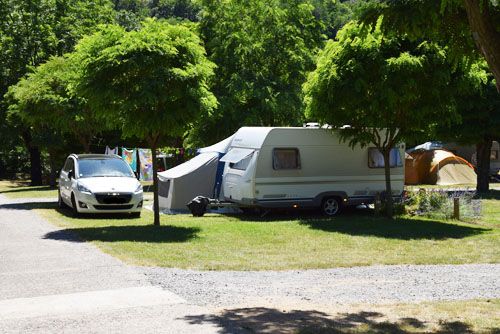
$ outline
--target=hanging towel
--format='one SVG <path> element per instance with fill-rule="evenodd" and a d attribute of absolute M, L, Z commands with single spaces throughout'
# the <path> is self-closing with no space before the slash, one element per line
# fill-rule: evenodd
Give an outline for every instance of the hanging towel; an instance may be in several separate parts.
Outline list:
<path fill-rule="evenodd" d="M 149 181 L 153 180 L 153 173 L 152 158 L 152 154 L 150 149 L 138 149 L 141 168 L 140 169 L 140 176 L 141 180 L 145 181 Z"/>
<path fill-rule="evenodd" d="M 115 154 L 113 155 L 118 155 L 118 147 L 116 147 L 112 149 L 108 146 L 106 146 L 105 154 L 111 155 Z"/>
<path fill-rule="evenodd" d="M 134 149 L 130 150 L 124 147 L 122 147 L 122 157 L 125 162 L 127 162 L 134 172 L 137 170 L 137 162 L 136 153 L 137 153 L 136 149 Z"/>

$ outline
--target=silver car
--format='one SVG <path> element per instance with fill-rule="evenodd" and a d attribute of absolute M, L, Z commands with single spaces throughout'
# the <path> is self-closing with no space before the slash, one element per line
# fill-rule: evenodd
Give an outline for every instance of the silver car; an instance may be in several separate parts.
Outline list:
<path fill-rule="evenodd" d="M 60 173 L 59 182 L 58 201 L 59 207 L 69 206 L 75 215 L 82 213 L 115 213 L 122 212 L 131 213 L 135 216 L 140 216 L 143 203 L 143 190 L 142 186 L 135 176 L 130 166 L 117 155 L 93 154 L 71 154 L 66 160 L 65 164 Z"/>

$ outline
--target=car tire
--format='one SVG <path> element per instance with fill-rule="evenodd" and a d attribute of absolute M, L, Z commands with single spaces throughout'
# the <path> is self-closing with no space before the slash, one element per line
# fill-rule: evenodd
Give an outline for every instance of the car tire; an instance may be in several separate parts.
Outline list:
<path fill-rule="evenodd" d="M 65 209 L 67 206 L 63 199 L 62 198 L 60 191 L 59 189 L 58 192 L 58 207 L 61 209 Z"/>
<path fill-rule="evenodd" d="M 341 208 L 341 202 L 339 198 L 337 197 L 327 197 L 322 201 L 321 208 L 322 213 L 326 216 L 331 217 L 335 216 L 340 212 Z"/>
<path fill-rule="evenodd" d="M 71 206 L 72 212 L 73 217 L 78 217 L 79 215 L 79 214 L 78 210 L 77 205 L 74 194 L 72 192 L 71 198 L 72 208 Z"/>
<path fill-rule="evenodd" d="M 140 218 L 141 216 L 141 212 L 133 212 L 132 214 L 131 212 L 131 217 L 134 218 Z"/>

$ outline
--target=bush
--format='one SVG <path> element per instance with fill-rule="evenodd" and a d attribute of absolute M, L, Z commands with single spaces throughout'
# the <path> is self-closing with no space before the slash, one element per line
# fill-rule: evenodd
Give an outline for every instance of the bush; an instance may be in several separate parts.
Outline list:
<path fill-rule="evenodd" d="M 474 199 L 475 193 L 466 191 L 458 192 L 450 192 L 442 190 L 429 190 L 421 189 L 417 192 L 409 192 L 405 200 L 406 211 L 412 214 L 437 218 L 452 219 L 454 212 L 454 199 L 459 198 L 460 219 L 475 219 L 481 216 L 481 201 Z"/>

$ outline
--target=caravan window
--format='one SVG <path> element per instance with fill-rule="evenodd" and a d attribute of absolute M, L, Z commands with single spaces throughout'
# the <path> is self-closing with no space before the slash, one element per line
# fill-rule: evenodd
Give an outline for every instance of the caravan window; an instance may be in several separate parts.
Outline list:
<path fill-rule="evenodd" d="M 253 157 L 253 153 L 252 153 L 241 160 L 235 163 L 230 163 L 229 166 L 230 168 L 240 170 L 246 170 L 250 162 L 252 157 Z"/>
<path fill-rule="evenodd" d="M 368 148 L 368 168 L 384 168 L 384 159 L 382 153 L 376 148 Z M 399 150 L 395 148 L 392 148 L 390 154 L 390 168 L 398 167 L 402 167 L 402 161 Z"/>
<path fill-rule="evenodd" d="M 273 151 L 273 170 L 292 169 L 301 169 L 300 163 L 300 159 L 299 150 L 296 148 L 275 148 Z"/>

